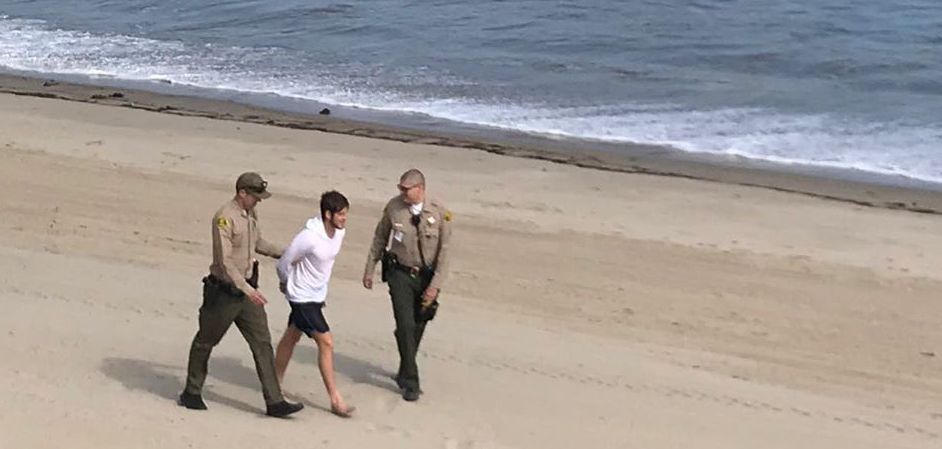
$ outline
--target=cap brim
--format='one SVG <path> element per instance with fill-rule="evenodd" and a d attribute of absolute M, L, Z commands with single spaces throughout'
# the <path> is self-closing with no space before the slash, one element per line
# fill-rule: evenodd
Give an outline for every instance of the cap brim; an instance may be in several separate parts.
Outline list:
<path fill-rule="evenodd" d="M 256 192 L 249 190 L 248 192 L 252 195 L 259 199 L 267 199 L 271 197 L 271 193 L 266 190 L 261 192 Z"/>

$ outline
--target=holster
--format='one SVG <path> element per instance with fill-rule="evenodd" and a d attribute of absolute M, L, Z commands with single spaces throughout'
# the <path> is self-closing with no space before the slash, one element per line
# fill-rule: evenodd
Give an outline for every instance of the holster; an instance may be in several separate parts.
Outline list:
<path fill-rule="evenodd" d="M 383 283 L 388 282 L 389 275 L 391 271 L 394 267 L 398 265 L 398 261 L 396 255 L 388 251 L 384 251 L 383 255 L 381 259 L 381 279 Z"/>
<path fill-rule="evenodd" d="M 204 294 L 211 294 L 219 292 L 235 298 L 241 298 L 246 294 L 232 283 L 226 280 L 220 279 L 211 274 L 202 279 L 204 286 Z M 250 286 L 257 289 L 259 276 L 258 261 L 254 261 L 251 277 L 247 278 L 246 281 Z"/>
<path fill-rule="evenodd" d="M 253 263 L 252 273 L 250 277 L 245 280 L 251 286 L 256 289 L 258 289 L 259 273 L 259 263 L 256 259 Z"/>

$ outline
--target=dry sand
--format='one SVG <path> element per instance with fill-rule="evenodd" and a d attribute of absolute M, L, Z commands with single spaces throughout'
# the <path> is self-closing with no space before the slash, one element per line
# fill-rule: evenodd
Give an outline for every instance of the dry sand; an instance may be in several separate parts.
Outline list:
<path fill-rule="evenodd" d="M 717 182 L 603 171 L 459 148 L 400 142 L 47 99 L 0 95 L 0 298 L 5 313 L 0 314 L 0 448 L 253 447 L 432 448 L 942 448 L 942 217 Z M 335 269 L 328 314 L 336 335 L 340 387 L 359 414 L 345 421 L 329 414 L 311 343 L 297 351 L 286 380 L 286 393 L 309 407 L 291 420 L 263 417 L 263 403 L 247 346 L 233 329 L 214 353 L 205 395 L 211 410 L 196 413 L 176 406 L 200 300 L 200 280 L 209 265 L 209 224 L 213 211 L 231 196 L 234 177 L 244 170 L 260 170 L 276 195 L 259 207 L 266 238 L 285 244 L 316 207 L 312 198 L 333 187 L 347 194 L 353 203 L 346 242 Z M 383 202 L 394 193 L 397 174 L 414 165 L 427 172 L 430 194 L 443 198 L 455 213 L 454 261 L 439 317 L 430 325 L 420 359 L 425 394 L 419 403 L 403 403 L 388 377 L 397 362 L 390 305 L 382 287 L 369 292 L 358 285 L 369 239 Z M 272 261 L 265 261 L 262 279 L 273 336 L 282 333 L 288 310 L 276 291 Z"/>

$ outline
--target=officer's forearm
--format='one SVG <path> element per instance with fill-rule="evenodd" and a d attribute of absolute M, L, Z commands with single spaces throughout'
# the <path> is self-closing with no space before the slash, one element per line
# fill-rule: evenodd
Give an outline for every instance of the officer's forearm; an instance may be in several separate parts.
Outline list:
<path fill-rule="evenodd" d="M 268 256 L 274 258 L 280 258 L 284 251 L 284 249 L 265 240 L 261 238 L 257 240 L 256 247 L 256 252 L 260 254 Z"/>
<path fill-rule="evenodd" d="M 450 260 L 449 253 L 451 234 L 451 226 L 447 222 L 443 224 L 442 234 L 439 242 L 439 246 L 436 257 L 435 268 L 435 273 L 430 283 L 431 287 L 440 289 L 445 281 L 448 273 Z"/>
<path fill-rule="evenodd" d="M 429 285 L 430 288 L 434 288 L 440 290 L 442 287 L 446 279 L 446 275 L 444 271 L 439 271 L 437 269 Z"/>
<path fill-rule="evenodd" d="M 255 289 L 250 286 L 244 277 L 244 274 L 239 272 L 232 263 L 224 262 L 224 268 L 230 280 L 239 290 L 248 295 Z"/>
<path fill-rule="evenodd" d="M 368 257 L 364 270 L 364 275 L 369 276 L 373 275 L 375 271 L 375 267 L 378 259 L 374 258 L 372 250 Z"/>
<path fill-rule="evenodd" d="M 391 227 L 384 211 L 384 217 L 378 222 L 374 232 L 374 238 L 371 245 L 364 273 L 367 275 L 372 275 L 375 271 L 376 264 L 381 258 L 389 237 L 389 234 Z"/>
<path fill-rule="evenodd" d="M 447 277 L 448 267 L 449 269 L 448 249 L 447 245 L 443 245 L 439 250 L 436 260 L 434 274 L 429 286 L 437 289 L 441 289 Z"/>

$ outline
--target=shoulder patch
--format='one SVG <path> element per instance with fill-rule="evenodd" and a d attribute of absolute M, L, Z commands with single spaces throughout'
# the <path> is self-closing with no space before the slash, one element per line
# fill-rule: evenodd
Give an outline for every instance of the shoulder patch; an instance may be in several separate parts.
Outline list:
<path fill-rule="evenodd" d="M 451 222 L 453 218 L 453 215 L 451 211 L 447 210 L 446 210 L 443 216 L 443 219 L 448 222 Z"/>
<path fill-rule="evenodd" d="M 216 225 L 221 229 L 225 229 L 229 227 L 230 225 L 228 218 L 221 216 L 216 221 Z"/>

